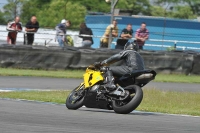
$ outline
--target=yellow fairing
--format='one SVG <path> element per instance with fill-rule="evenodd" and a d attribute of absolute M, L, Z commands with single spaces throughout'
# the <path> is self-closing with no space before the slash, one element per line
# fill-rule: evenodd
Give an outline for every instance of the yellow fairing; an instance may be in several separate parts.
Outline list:
<path fill-rule="evenodd" d="M 97 82 L 101 81 L 105 80 L 104 79 L 101 72 L 100 71 L 96 71 L 88 69 L 87 68 L 85 75 L 84 73 L 84 78 L 85 88 L 91 87 L 92 86 L 96 84 Z"/>

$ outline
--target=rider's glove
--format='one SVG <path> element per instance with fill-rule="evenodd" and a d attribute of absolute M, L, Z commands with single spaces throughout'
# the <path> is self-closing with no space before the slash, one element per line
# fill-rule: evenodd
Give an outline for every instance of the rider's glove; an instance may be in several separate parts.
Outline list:
<path fill-rule="evenodd" d="M 95 62 L 94 65 L 96 68 L 100 68 L 102 66 L 101 63 L 102 62 Z"/>

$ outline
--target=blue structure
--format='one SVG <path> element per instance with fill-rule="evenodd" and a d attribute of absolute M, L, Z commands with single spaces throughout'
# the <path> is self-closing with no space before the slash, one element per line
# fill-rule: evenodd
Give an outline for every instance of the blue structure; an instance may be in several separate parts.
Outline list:
<path fill-rule="evenodd" d="M 167 40 L 187 41 L 200 42 L 200 23 L 196 20 L 186 20 L 176 19 L 162 18 L 139 16 L 115 16 L 115 18 L 118 22 L 119 34 L 120 34 L 122 29 L 125 28 L 128 23 L 131 23 L 133 26 L 134 34 L 137 29 L 140 28 L 140 23 L 145 22 L 150 33 L 150 39 Z M 110 15 L 87 15 L 85 19 L 87 26 L 91 28 L 93 30 L 93 34 L 96 36 L 102 36 L 104 33 L 106 28 L 110 23 Z M 163 45 L 172 47 L 174 46 L 174 42 L 166 42 L 162 41 L 158 42 L 150 41 L 146 41 L 146 44 L 151 44 L 160 45 L 160 47 L 150 46 L 145 46 L 144 49 L 151 50 L 166 50 L 166 47 L 162 47 Z M 176 46 L 183 46 L 187 48 L 188 47 L 196 47 L 200 48 L 200 43 L 198 44 L 194 44 L 177 42 Z M 94 38 L 94 43 L 93 48 L 98 48 L 99 46 L 100 38 Z M 114 48 L 114 46 L 111 47 Z"/>

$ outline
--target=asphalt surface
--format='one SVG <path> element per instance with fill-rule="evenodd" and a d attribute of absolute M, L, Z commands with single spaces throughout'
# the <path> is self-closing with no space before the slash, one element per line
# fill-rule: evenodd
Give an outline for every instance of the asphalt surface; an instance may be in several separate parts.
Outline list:
<path fill-rule="evenodd" d="M 100 110 L 84 108 L 75 111 L 66 109 L 65 105 L 58 105 L 44 104 L 32 102 L 25 102 L 8 100 L 4 100 L 0 99 L 0 132 L 3 133 L 59 133 L 199 133 L 200 129 L 200 117 L 193 117 L 166 115 L 162 114 L 158 114 L 139 112 L 134 112 L 130 114 L 126 115 L 116 114 L 112 111 Z"/>
<path fill-rule="evenodd" d="M 19 88 L 38 89 L 62 89 L 71 90 L 78 86 L 83 80 L 81 79 L 73 79 L 55 78 L 37 77 L 26 77 L 8 76 L 0 76 L 0 89 L 3 88 Z M 189 92 L 200 92 L 200 84 L 179 83 L 167 83 L 155 82 L 151 82 L 144 87 L 145 88 L 154 88 L 164 90 L 180 91 Z"/>
<path fill-rule="evenodd" d="M 155 113 L 137 112 L 133 112 L 127 115 L 116 114 L 112 111 L 94 109 L 82 108 L 75 111 L 66 109 L 65 105 L 58 105 L 46 103 L 34 102 L 21 101 L 0 99 L 0 133 L 67 133 L 200 133 L 200 117 L 196 117 L 175 115 L 170 115 Z M 0 77 L 0 89 L 5 88 L 44 89 L 66 89 L 70 90 L 74 88 L 83 81 L 80 79 L 72 79 L 52 78 L 30 77 Z M 164 90 L 180 91 L 191 92 L 200 92 L 200 84 L 174 83 L 161 83 L 151 82 L 144 88 L 154 88 Z"/>
<path fill-rule="evenodd" d="M 170 133 L 168 132 L 175 133 L 199 133 L 200 129 L 200 117 L 185 116 L 177 115 L 171 115 L 156 113 L 141 112 L 135 111 L 129 114 L 125 115 L 117 114 L 112 111 L 103 110 L 97 109 L 81 108 L 78 110 L 69 110 L 63 105 L 59 105 L 48 103 L 21 101 L 16 100 L 0 99 L 0 133 L 42 133 L 46 132 L 51 133 Z M 0 89 L 5 88 L 12 88 L 45 89 L 73 89 L 83 81 L 80 79 L 73 79 L 53 78 L 31 77 L 14 77 L 16 76 L 2 77 L 0 75 Z M 184 91 L 195 92 L 200 92 L 199 84 L 168 83 L 160 83 L 152 82 L 145 87 L 147 88 L 154 88 L 166 90 Z"/>

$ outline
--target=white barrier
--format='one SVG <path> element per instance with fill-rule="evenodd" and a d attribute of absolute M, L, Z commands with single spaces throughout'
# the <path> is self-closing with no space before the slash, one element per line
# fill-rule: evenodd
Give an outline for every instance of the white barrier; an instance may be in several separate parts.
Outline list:
<path fill-rule="evenodd" d="M 168 40 L 152 39 L 148 39 L 148 41 L 153 42 L 170 42 L 174 44 L 172 46 L 166 45 L 162 45 L 152 44 L 146 43 L 145 46 L 156 47 L 163 47 L 168 48 L 172 47 L 177 48 L 184 50 L 188 49 L 195 50 L 200 50 L 200 46 L 195 47 L 177 46 L 178 43 L 184 43 L 200 45 L 200 42 L 190 41 L 172 40 Z M 56 43 L 55 38 L 56 33 L 55 30 L 51 30 L 40 29 L 36 34 L 35 38 L 37 38 L 37 44 L 40 45 L 50 44 L 51 45 L 57 45 L 57 41 Z M 80 47 L 79 46 L 81 42 L 81 38 L 79 38 L 78 31 L 68 31 L 68 35 L 72 36 L 73 40 L 75 41 L 76 47 Z M 3 37 L 6 41 L 6 37 L 7 37 L 5 33 L 9 32 L 8 31 L 2 30 L 0 30 L 0 33 L 4 33 L 5 34 L 0 34 L 0 40 Z M 97 38 L 103 38 L 101 37 L 109 38 L 104 36 L 90 35 L 81 35 L 81 36 Z M 21 34 L 16 38 L 19 38 L 20 42 L 23 42 L 23 34 L 29 32 L 25 32 L 23 31 L 18 33 Z M 133 40 L 135 40 L 135 38 L 130 38 Z M 116 44 L 116 42 L 111 42 L 114 44 Z M 42 35 L 44 36 L 41 36 Z"/>

